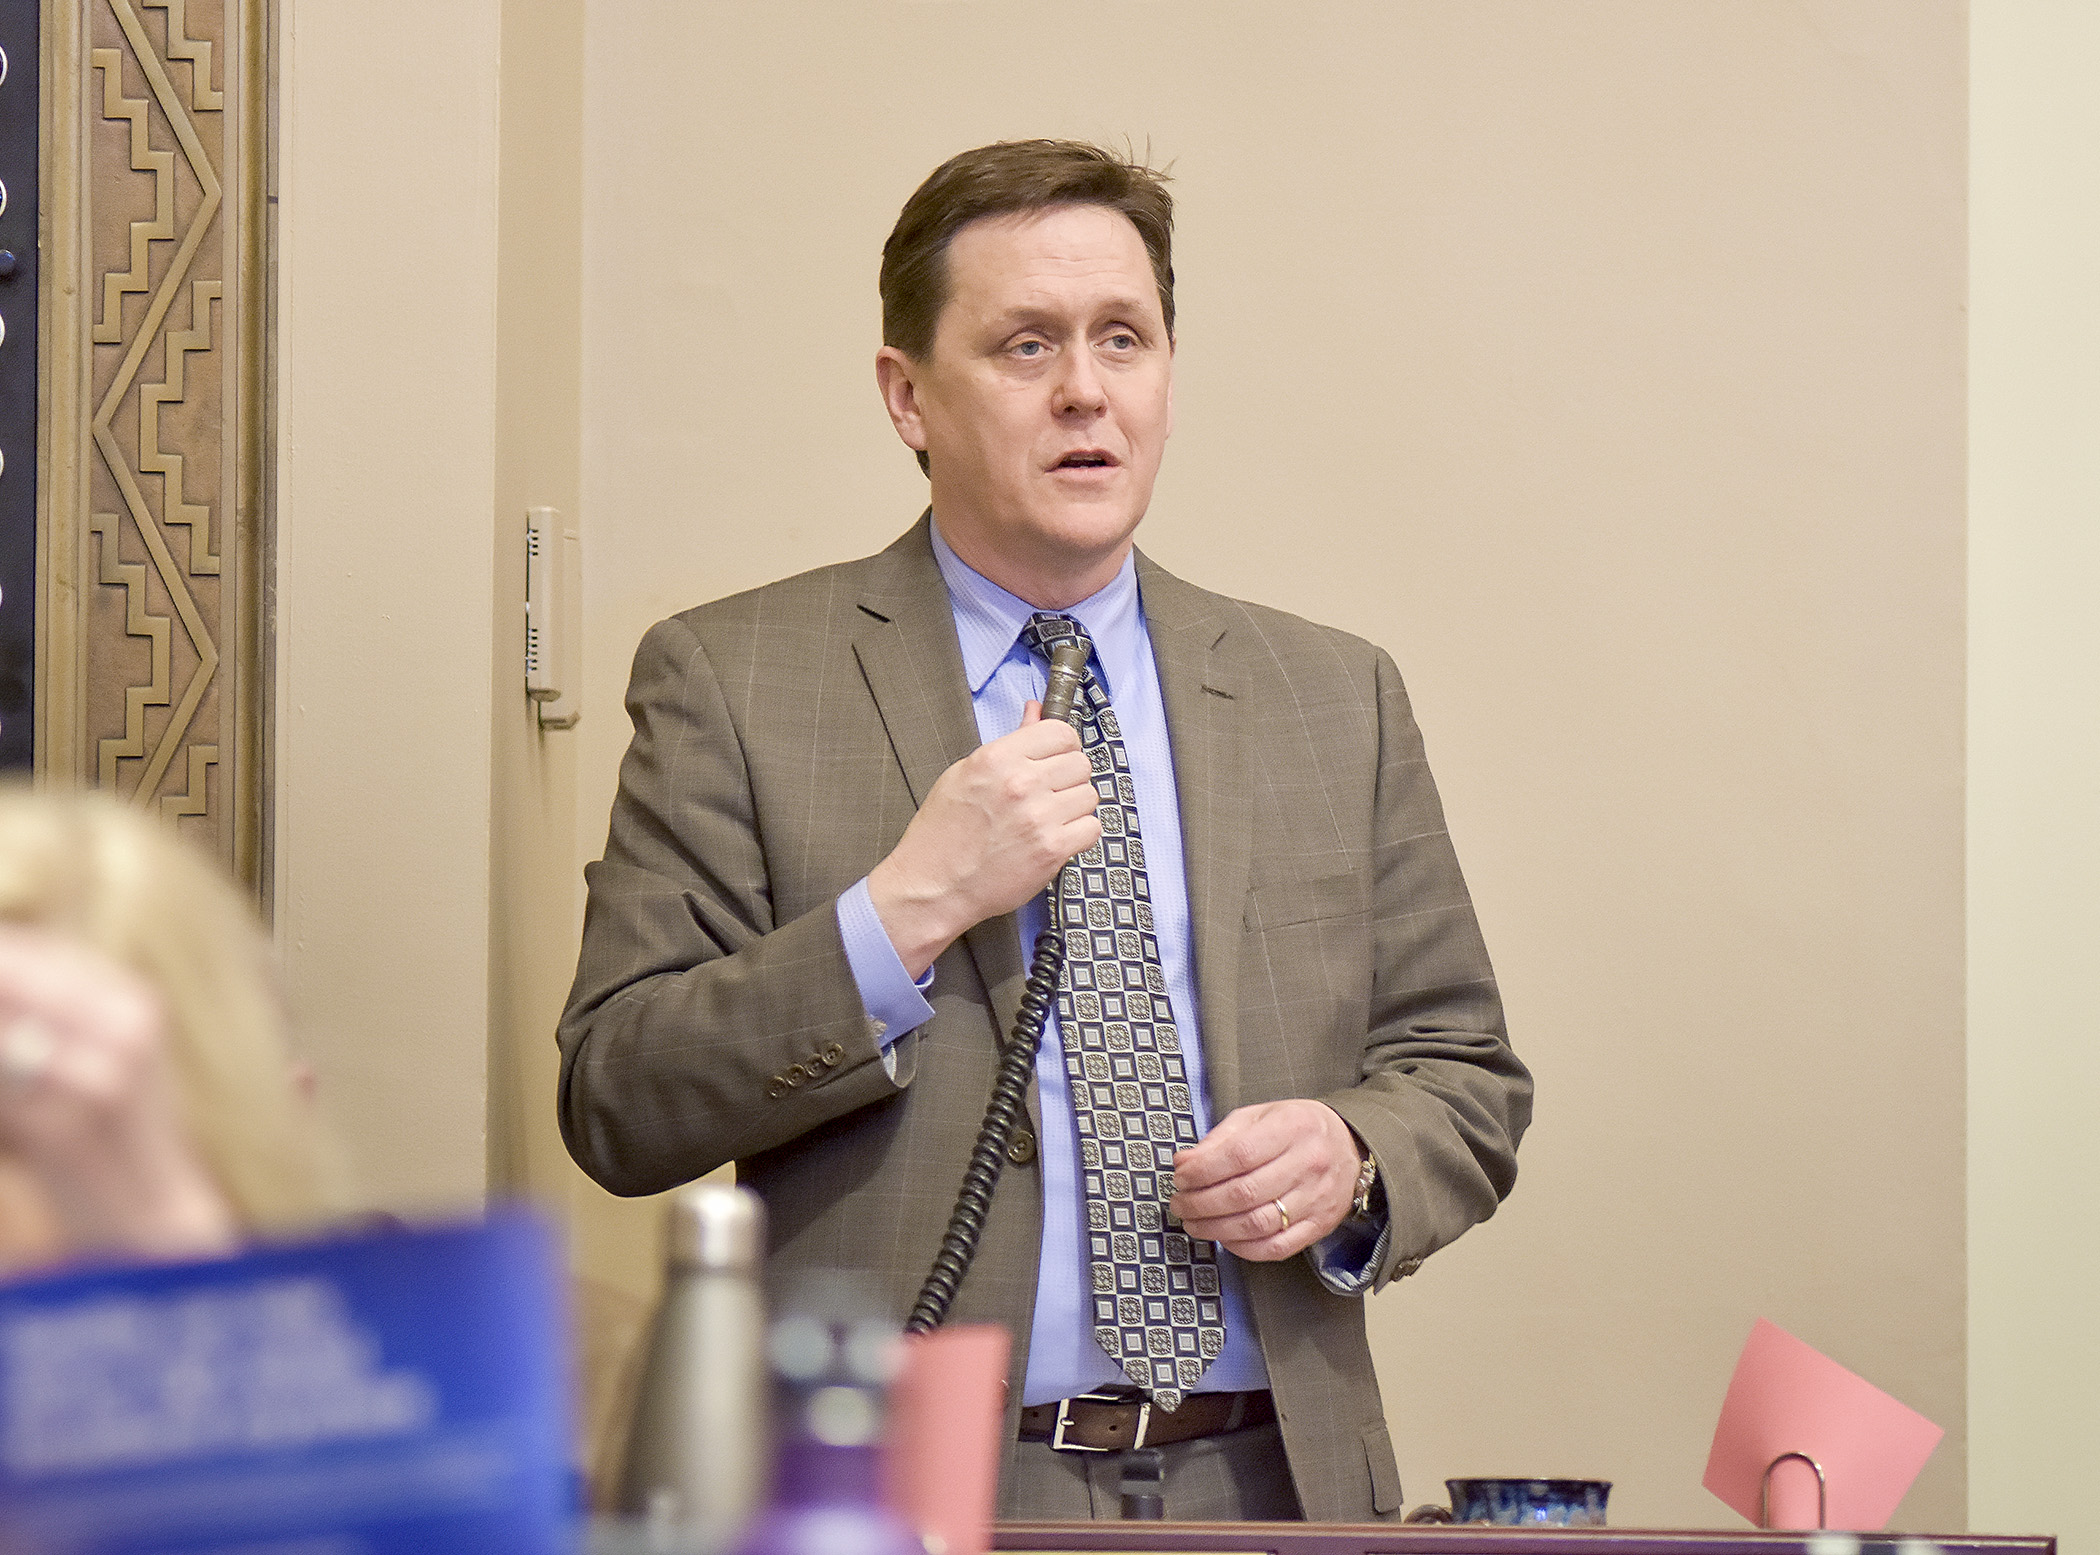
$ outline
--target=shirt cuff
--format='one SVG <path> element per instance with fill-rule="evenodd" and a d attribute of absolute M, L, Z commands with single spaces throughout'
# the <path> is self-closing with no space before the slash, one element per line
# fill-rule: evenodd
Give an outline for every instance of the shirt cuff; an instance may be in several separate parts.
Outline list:
<path fill-rule="evenodd" d="M 1346 1221 L 1331 1234 L 1305 1249 L 1305 1255 L 1324 1286 L 1334 1294 L 1345 1296 L 1363 1295 L 1371 1290 L 1389 1248 L 1391 1233 L 1390 1211 L 1382 1211 L 1366 1222 Z"/>
<path fill-rule="evenodd" d="M 875 1035 L 882 1044 L 885 1069 L 895 1078 L 894 1043 L 931 1019 L 934 1012 L 924 996 L 935 978 L 932 967 L 916 982 L 907 973 L 874 908 L 866 877 L 840 895 L 835 911 L 849 966 L 866 1014 L 876 1025 Z"/>

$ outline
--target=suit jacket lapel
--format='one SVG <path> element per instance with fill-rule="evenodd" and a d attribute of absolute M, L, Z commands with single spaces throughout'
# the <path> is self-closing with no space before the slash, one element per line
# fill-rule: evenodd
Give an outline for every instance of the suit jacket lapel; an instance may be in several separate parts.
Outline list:
<path fill-rule="evenodd" d="M 853 637 L 854 651 L 915 804 L 923 805 L 933 783 L 948 766 L 970 753 L 979 742 L 947 594 L 926 537 L 927 519 L 882 553 L 873 576 L 856 601 L 860 614 Z"/>
<path fill-rule="evenodd" d="M 854 651 L 915 804 L 921 806 L 941 773 L 980 745 L 946 586 L 931 552 L 928 515 L 882 554 L 875 574 L 856 602 L 861 616 L 854 637 Z M 992 998 L 1002 1032 L 1013 1028 L 1025 972 L 1013 915 L 983 922 L 967 932 L 963 939 Z"/>
<path fill-rule="evenodd" d="M 1138 553 L 1139 585 L 1172 740 L 1192 925 L 1203 1052 L 1214 1121 L 1239 1104 L 1240 1086 L 1237 1009 L 1237 967 L 1251 848 L 1251 777 L 1242 707 L 1248 679 L 1232 662 L 1227 620 L 1210 595 L 1172 576 Z"/>

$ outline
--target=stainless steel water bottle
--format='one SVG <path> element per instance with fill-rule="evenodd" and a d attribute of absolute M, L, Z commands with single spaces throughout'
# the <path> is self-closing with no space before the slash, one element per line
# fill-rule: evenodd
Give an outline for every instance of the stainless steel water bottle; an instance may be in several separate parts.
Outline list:
<path fill-rule="evenodd" d="M 677 1537 L 682 1549 L 721 1550 L 734 1541 L 766 1495 L 770 1467 L 765 1311 L 758 1278 L 765 1238 L 763 1204 L 749 1189 L 701 1181 L 677 1191 L 668 1212 L 666 1286 L 653 1327 L 630 1432 L 620 1488 L 620 1510 Z"/>

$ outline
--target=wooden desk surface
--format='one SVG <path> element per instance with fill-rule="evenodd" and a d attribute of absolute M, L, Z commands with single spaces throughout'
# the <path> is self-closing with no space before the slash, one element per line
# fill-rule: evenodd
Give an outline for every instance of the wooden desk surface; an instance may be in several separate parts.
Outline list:
<path fill-rule="evenodd" d="M 2056 1555 L 2055 1536 L 1869 1534 L 1597 1528 L 1508 1528 L 1470 1525 L 1106 1522 L 1082 1523 L 1012 1523 L 997 1524 L 992 1541 L 994 1550 L 1055 1555 L 1936 1555 Z"/>

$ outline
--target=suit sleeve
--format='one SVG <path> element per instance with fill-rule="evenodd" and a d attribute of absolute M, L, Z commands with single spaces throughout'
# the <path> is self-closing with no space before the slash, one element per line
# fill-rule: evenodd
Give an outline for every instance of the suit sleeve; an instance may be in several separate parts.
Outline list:
<path fill-rule="evenodd" d="M 1388 655 L 1377 654 L 1378 761 L 1371 859 L 1371 1002 L 1358 1084 L 1324 1099 L 1368 1144 L 1377 1162 L 1390 1223 L 1370 1288 L 1414 1271 L 1424 1258 L 1494 1212 L 1515 1182 L 1517 1144 L 1530 1119 L 1532 1080 L 1507 1041 L 1499 995 L 1402 682 Z"/>
<path fill-rule="evenodd" d="M 627 702 L 635 733 L 623 763 L 604 859 L 587 867 L 588 898 L 578 971 L 560 1028 L 559 1115 L 565 1142 L 580 1167 L 611 1192 L 630 1195 L 661 1192 L 733 1160 L 777 1147 L 848 1112 L 894 1095 L 911 1072 L 907 1061 L 893 1080 L 881 1060 L 882 1034 L 863 1009 L 831 902 L 785 923 L 775 923 L 764 846 L 742 742 L 703 645 L 686 624 L 674 618 L 651 629 L 638 650 Z"/>

